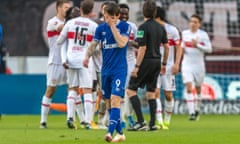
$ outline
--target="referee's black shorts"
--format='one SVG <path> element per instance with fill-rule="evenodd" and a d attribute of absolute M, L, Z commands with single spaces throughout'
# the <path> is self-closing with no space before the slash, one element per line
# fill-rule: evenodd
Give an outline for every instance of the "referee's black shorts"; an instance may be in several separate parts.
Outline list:
<path fill-rule="evenodd" d="M 132 90 L 137 91 L 138 88 L 141 87 L 143 88 L 146 84 L 147 91 L 151 92 L 155 92 L 155 91 L 157 84 L 157 79 L 159 75 L 160 71 L 160 63 L 161 65 L 160 59 L 153 59 L 147 58 L 149 59 L 143 59 L 143 61 L 139 68 L 138 75 L 137 77 L 133 77 L 131 76 L 129 83 L 128 89 Z"/>

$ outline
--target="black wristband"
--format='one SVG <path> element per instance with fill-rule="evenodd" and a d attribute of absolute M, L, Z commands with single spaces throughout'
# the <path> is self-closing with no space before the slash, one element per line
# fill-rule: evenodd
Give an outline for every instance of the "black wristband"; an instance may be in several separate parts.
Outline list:
<path fill-rule="evenodd" d="M 135 68 L 139 68 L 141 66 L 136 64 L 135 63 Z"/>
<path fill-rule="evenodd" d="M 165 66 L 166 66 L 167 63 L 164 63 L 163 61 L 162 65 Z"/>

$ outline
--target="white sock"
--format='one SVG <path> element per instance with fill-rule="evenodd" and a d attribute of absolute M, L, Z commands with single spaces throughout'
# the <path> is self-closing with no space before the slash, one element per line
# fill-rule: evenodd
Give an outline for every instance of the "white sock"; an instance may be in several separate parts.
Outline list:
<path fill-rule="evenodd" d="M 75 105 L 76 111 L 78 116 L 80 120 L 80 122 L 84 122 L 85 121 L 84 110 L 82 100 L 80 95 L 79 94 L 76 98 Z"/>
<path fill-rule="evenodd" d="M 125 111 L 126 116 L 133 116 L 134 111 L 132 107 L 131 103 L 126 93 L 125 95 L 125 99 L 124 97 L 125 104 L 124 108 L 125 107 L 124 111 Z"/>
<path fill-rule="evenodd" d="M 77 96 L 77 92 L 73 90 L 71 90 L 68 92 L 67 103 L 67 119 L 72 118 L 74 118 L 75 110 L 75 101 Z"/>
<path fill-rule="evenodd" d="M 187 104 L 189 112 L 189 114 L 194 114 L 195 113 L 194 106 L 194 98 L 192 94 L 193 93 L 187 93 L 186 96 Z"/>
<path fill-rule="evenodd" d="M 169 122 L 170 122 L 172 113 L 174 106 L 174 100 L 170 101 L 165 100 L 165 104 L 163 105 L 165 105 L 164 110 L 165 118 L 164 116 L 164 121 Z"/>
<path fill-rule="evenodd" d="M 97 93 L 98 92 L 94 92 L 92 93 L 93 103 L 93 118 L 94 116 L 96 107 Z"/>
<path fill-rule="evenodd" d="M 121 99 L 120 110 L 120 115 L 121 121 L 126 122 L 125 117 L 125 110 L 124 112 L 125 103 L 124 99 Z"/>
<path fill-rule="evenodd" d="M 201 94 L 197 94 L 197 98 L 195 100 L 195 110 L 199 112 L 200 112 L 201 102 Z"/>
<path fill-rule="evenodd" d="M 163 122 L 162 113 L 162 105 L 159 97 L 158 99 L 157 97 L 156 101 L 157 105 L 156 116 L 158 122 L 162 123 Z"/>
<path fill-rule="evenodd" d="M 84 103 L 85 115 L 85 119 L 87 123 L 91 123 L 91 122 L 93 118 L 93 101 L 92 94 L 88 93 L 86 94 L 84 94 Z"/>
<path fill-rule="evenodd" d="M 108 124 L 109 120 L 109 115 L 110 115 L 108 111 L 106 110 L 105 114 L 103 118 L 102 122 L 104 125 Z"/>
<path fill-rule="evenodd" d="M 50 106 L 52 99 L 50 99 L 44 95 L 42 99 L 41 112 L 41 122 L 40 120 L 41 123 L 46 122 L 47 122 L 47 118 L 50 108 Z"/>

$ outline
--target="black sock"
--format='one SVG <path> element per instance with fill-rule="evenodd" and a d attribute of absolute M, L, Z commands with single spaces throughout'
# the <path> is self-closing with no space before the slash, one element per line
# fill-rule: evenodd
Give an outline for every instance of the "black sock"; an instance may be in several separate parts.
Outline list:
<path fill-rule="evenodd" d="M 142 115 L 141 105 L 140 101 L 137 95 L 130 97 L 130 101 L 135 112 L 137 117 L 138 122 L 142 123 L 143 121 L 144 123 L 143 113 Z"/>
<path fill-rule="evenodd" d="M 150 111 L 150 121 L 149 125 L 152 126 L 156 125 L 155 124 L 156 116 L 156 107 L 157 103 L 156 105 L 156 99 L 151 99 L 149 100 L 148 100 Z"/>

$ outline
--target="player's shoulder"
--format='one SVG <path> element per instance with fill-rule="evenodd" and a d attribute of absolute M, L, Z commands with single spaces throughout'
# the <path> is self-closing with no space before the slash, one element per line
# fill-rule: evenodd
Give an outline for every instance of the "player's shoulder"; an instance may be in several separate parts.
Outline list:
<path fill-rule="evenodd" d="M 130 21 L 127 21 L 127 22 L 132 28 L 136 29 L 137 28 L 136 24 Z"/>
<path fill-rule="evenodd" d="M 167 26 L 169 30 L 177 32 L 175 31 L 178 31 L 177 27 L 171 24 L 167 23 L 166 26 Z"/>
<path fill-rule="evenodd" d="M 182 35 L 191 33 L 190 29 L 186 29 L 182 31 Z"/>
<path fill-rule="evenodd" d="M 122 21 L 120 20 L 118 24 L 116 25 L 123 27 L 127 27 L 131 25 L 127 23 L 128 22 Z"/>
<path fill-rule="evenodd" d="M 199 29 L 198 32 L 200 35 L 208 35 L 207 32 L 201 29 Z"/>

